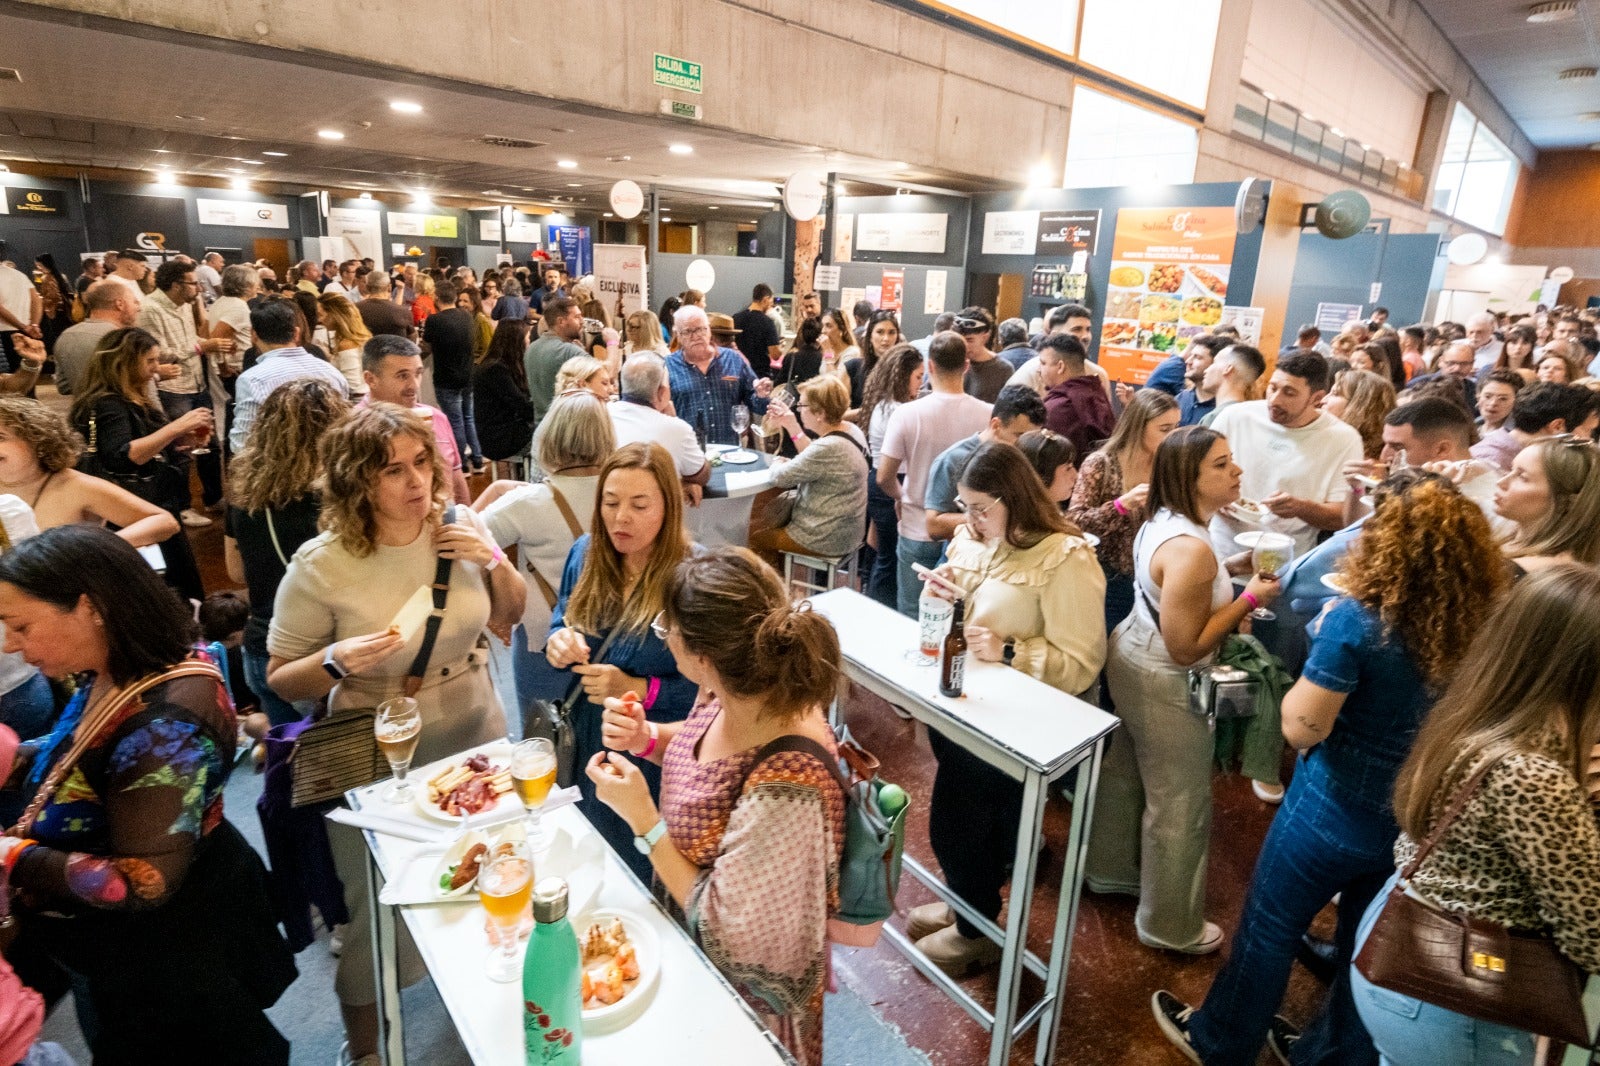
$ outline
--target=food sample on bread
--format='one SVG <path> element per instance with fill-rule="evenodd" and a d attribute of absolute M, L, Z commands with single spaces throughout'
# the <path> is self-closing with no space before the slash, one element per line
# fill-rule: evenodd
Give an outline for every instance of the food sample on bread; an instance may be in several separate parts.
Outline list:
<path fill-rule="evenodd" d="M 580 939 L 582 972 L 581 989 L 584 1008 L 589 1010 L 616 1003 L 630 992 L 641 975 L 633 944 L 628 937 L 622 921 L 614 917 L 592 923 Z"/>

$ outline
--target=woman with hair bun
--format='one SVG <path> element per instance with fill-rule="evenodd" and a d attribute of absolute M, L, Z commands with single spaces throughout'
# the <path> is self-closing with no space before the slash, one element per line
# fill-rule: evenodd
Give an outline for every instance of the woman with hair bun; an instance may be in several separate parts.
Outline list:
<path fill-rule="evenodd" d="M 606 699 L 602 739 L 611 752 L 595 754 L 586 767 L 599 798 L 622 817 L 647 849 L 655 874 L 684 911 L 690 934 L 802 1066 L 822 1062 L 822 1011 L 827 969 L 827 919 L 838 904 L 838 869 L 844 837 L 845 799 L 830 768 L 808 750 L 765 751 L 770 742 L 789 736 L 812 742 L 837 759 L 836 743 L 824 715 L 839 682 L 841 653 L 832 624 L 806 607 L 791 606 L 780 578 L 746 548 L 723 548 L 680 564 L 668 584 L 664 609 L 653 624 L 687 677 L 701 686 L 696 706 L 686 722 L 649 724 L 638 704 Z M 657 811 L 634 759 L 662 765 L 661 807 Z"/>

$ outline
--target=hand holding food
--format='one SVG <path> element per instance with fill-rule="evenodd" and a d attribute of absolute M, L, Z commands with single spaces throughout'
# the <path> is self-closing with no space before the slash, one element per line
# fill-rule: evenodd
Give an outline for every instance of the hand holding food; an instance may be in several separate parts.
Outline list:
<path fill-rule="evenodd" d="M 579 663 L 589 662 L 590 651 L 587 641 L 581 633 L 569 627 L 565 627 L 550 635 L 546 647 L 546 657 L 550 665 L 558 669 L 565 669 Z"/>
<path fill-rule="evenodd" d="M 396 626 L 390 626 L 385 631 L 345 639 L 334 644 L 332 650 L 333 661 L 347 674 L 357 676 L 386 661 L 405 646 Z"/>
<path fill-rule="evenodd" d="M 635 680 L 615 666 L 608 664 L 580 664 L 573 667 L 573 672 L 582 678 L 582 686 L 586 697 L 592 701 L 600 701 L 610 697 L 619 697 L 626 693 Z"/>
<path fill-rule="evenodd" d="M 627 757 L 615 751 L 603 751 L 595 753 L 585 768 L 585 773 L 595 785 L 596 796 L 614 811 L 638 834 L 648 831 L 660 817 L 650 796 L 648 785 L 636 765 Z"/>
<path fill-rule="evenodd" d="M 608 698 L 603 701 L 602 728 L 602 744 L 612 750 L 632 752 L 644 744 L 648 735 L 645 711 L 635 692 L 629 690 L 620 698 Z"/>
<path fill-rule="evenodd" d="M 1281 518 L 1298 518 L 1302 500 L 1287 493 L 1278 492 L 1270 495 L 1261 501 L 1260 505 L 1268 510 L 1274 515 Z"/>

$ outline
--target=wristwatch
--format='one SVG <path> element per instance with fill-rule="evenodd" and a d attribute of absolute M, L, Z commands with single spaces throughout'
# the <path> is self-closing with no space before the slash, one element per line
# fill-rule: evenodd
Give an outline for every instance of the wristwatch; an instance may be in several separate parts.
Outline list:
<path fill-rule="evenodd" d="M 1015 639 L 1008 638 L 1004 642 L 1002 649 L 1002 655 L 1001 659 L 1004 665 L 1011 666 L 1015 657 L 1016 651 Z"/>
<path fill-rule="evenodd" d="M 638 851 L 647 856 L 651 854 L 655 846 L 666 832 L 667 828 L 664 819 L 660 819 L 644 834 L 634 836 L 634 844 Z"/>
<path fill-rule="evenodd" d="M 336 681 L 340 681 L 347 677 L 349 672 L 338 663 L 334 655 L 334 646 L 330 644 L 325 653 L 322 664 L 324 670 Z"/>

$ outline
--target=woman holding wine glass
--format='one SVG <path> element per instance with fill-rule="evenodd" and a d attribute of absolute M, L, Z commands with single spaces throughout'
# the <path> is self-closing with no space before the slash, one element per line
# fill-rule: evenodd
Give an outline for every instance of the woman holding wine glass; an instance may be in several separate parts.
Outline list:
<path fill-rule="evenodd" d="M 1137 896 L 1136 934 L 1146 946 L 1190 954 L 1211 954 L 1223 945 L 1222 929 L 1204 918 L 1206 862 L 1209 845 L 1213 741 L 1207 720 L 1188 709 L 1188 668 L 1211 660 L 1227 635 L 1237 629 L 1249 611 L 1275 599 L 1281 589 L 1276 577 L 1254 574 L 1237 600 L 1226 562 L 1214 549 L 1206 526 L 1219 510 L 1238 499 L 1241 476 L 1225 437 L 1201 426 L 1178 428 L 1160 442 L 1151 467 L 1147 507 L 1152 516 L 1139 530 L 1132 547 L 1136 588 L 1133 611 L 1111 634 L 1107 665 L 1110 692 L 1123 727 L 1114 733 L 1104 760 L 1087 857 L 1085 882 L 1093 892 Z"/>
<path fill-rule="evenodd" d="M 1361 916 L 1393 870 L 1393 848 L 1399 831 L 1389 797 L 1423 719 L 1465 659 L 1471 642 L 1509 582 L 1493 534 L 1480 508 L 1441 476 L 1413 469 L 1389 477 L 1374 493 L 1374 508 L 1339 568 L 1344 593 L 1316 618 L 1304 672 L 1282 701 L 1283 736 L 1301 752 L 1291 784 L 1261 850 L 1228 958 L 1200 1009 L 1193 1011 L 1167 991 L 1154 995 L 1155 1017 L 1169 1038 L 1210 1062 L 1253 1062 L 1268 1035 L 1280 1049 L 1297 1034 L 1283 1020 L 1274 1020 L 1302 936 L 1329 900 L 1339 897 L 1334 984 L 1324 1007 L 1294 1055 L 1297 1062 L 1368 1062 L 1376 1058 L 1351 996 L 1348 969 Z"/>
<path fill-rule="evenodd" d="M 750 547 L 775 567 L 782 551 L 837 559 L 853 552 L 861 545 L 865 524 L 869 465 L 859 429 L 844 420 L 849 402 L 849 384 L 836 376 L 824 375 L 802 384 L 795 410 L 780 408 L 771 416 L 789 435 L 797 451 L 796 458 L 775 466 L 770 477 L 773 488 L 794 491 L 793 505 L 784 522 L 751 532 Z"/>
<path fill-rule="evenodd" d="M 424 675 L 413 693 L 422 719 L 415 757 L 424 763 L 507 735 L 505 717 L 489 675 L 485 626 L 514 624 L 523 611 L 526 586 L 472 511 L 458 507 L 454 523 L 444 522 L 451 487 L 429 422 L 399 406 L 378 402 L 358 410 L 323 435 L 320 450 L 323 465 L 322 532 L 297 550 L 278 589 L 268 640 L 268 684 L 286 701 L 328 697 L 330 709 L 373 707 L 406 693 L 409 674 L 421 667 Z M 377 1050 L 377 1024 L 367 903 L 365 847 L 358 832 L 331 825 L 329 835 L 350 914 L 335 982 L 354 1059 Z M 442 557 L 451 563 L 442 621 L 427 662 L 418 663 L 425 627 L 404 631 L 395 621 L 415 595 L 426 597 Z M 407 984 L 424 973 L 412 944 L 401 929 L 399 958 Z"/>

